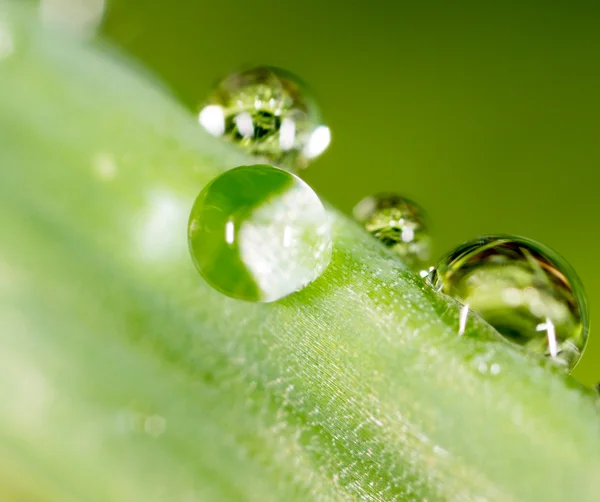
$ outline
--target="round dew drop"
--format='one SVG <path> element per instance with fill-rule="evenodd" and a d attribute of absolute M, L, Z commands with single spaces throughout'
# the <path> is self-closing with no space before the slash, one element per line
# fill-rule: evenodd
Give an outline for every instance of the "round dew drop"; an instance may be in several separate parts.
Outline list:
<path fill-rule="evenodd" d="M 588 316 L 585 295 L 580 280 L 574 271 L 564 259 L 547 247 L 533 241 L 519 237 L 505 236 L 491 236 L 479 238 L 461 245 L 447 254 L 430 273 L 427 280 L 433 287 L 454 298 L 482 317 L 507 339 L 520 345 L 534 353 L 547 356 L 567 369 L 572 370 L 579 360 L 586 345 L 588 330 Z"/>
<path fill-rule="evenodd" d="M 266 165 L 255 165 L 235 168 L 222 174 L 210 182 L 200 193 L 194 204 L 189 221 L 188 232 L 189 247 L 193 261 L 200 273 L 209 284 L 225 295 L 247 301 L 270 302 L 278 300 L 301 289 L 318 278 L 328 266 L 332 253 L 331 231 L 329 217 L 315 192 L 303 181 L 289 172 Z"/>
<path fill-rule="evenodd" d="M 404 262 L 415 271 L 421 270 L 429 260 L 430 255 L 431 241 L 426 224 L 425 212 L 414 202 L 399 195 L 391 193 L 383 193 L 365 198 L 356 205 L 353 211 L 354 218 L 366 228 L 370 233 L 400 256 Z"/>
<path fill-rule="evenodd" d="M 254 156 L 266 159 L 282 167 L 290 169 L 304 168 L 314 158 L 320 155 L 328 147 L 330 140 L 330 129 L 321 123 L 319 109 L 307 90 L 297 77 L 281 69 L 270 67 L 257 67 L 225 78 L 211 95 L 199 115 L 199 122 L 209 133 L 235 143 Z"/>

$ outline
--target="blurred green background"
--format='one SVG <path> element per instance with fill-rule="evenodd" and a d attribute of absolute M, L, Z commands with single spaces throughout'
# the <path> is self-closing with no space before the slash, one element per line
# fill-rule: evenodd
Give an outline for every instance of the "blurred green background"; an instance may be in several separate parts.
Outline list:
<path fill-rule="evenodd" d="M 551 246 L 568 259 L 581 276 L 588 293 L 592 322 L 600 315 L 600 262 L 597 251 L 600 202 L 598 191 L 600 158 L 598 135 L 600 131 L 600 3 L 573 1 L 524 3 L 388 2 L 377 0 L 230 1 L 175 0 L 108 0 L 101 32 L 154 72 L 190 111 L 195 111 L 217 79 L 245 65 L 268 64 L 283 67 L 301 76 L 316 93 L 333 136 L 331 148 L 303 174 L 320 194 L 348 213 L 362 196 L 384 190 L 396 190 L 420 202 L 431 216 L 436 257 L 456 244 L 482 234 L 509 233 L 524 235 Z M 592 329 L 588 350 L 574 374 L 588 385 L 600 381 L 600 340 Z"/>

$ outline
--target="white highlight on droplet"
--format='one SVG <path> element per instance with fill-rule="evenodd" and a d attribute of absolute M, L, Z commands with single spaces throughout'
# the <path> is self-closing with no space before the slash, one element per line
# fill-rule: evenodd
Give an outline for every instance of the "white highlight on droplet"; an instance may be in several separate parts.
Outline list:
<path fill-rule="evenodd" d="M 202 109 L 199 115 L 199 122 L 206 130 L 208 132 L 214 136 L 220 136 L 224 134 L 225 130 L 225 115 L 222 107 L 218 105 L 208 105 Z"/>
<path fill-rule="evenodd" d="M 536 331 L 546 331 L 547 335 L 549 349 L 551 357 L 555 358 L 558 354 L 558 346 L 557 342 L 556 337 L 555 327 L 552 321 L 548 318 L 546 318 L 546 322 L 540 324 L 536 327 Z"/>
<path fill-rule="evenodd" d="M 527 287 L 523 293 L 523 297 L 527 304 L 532 314 L 537 317 L 544 317 L 547 312 L 547 307 L 538 290 L 533 287 Z"/>
<path fill-rule="evenodd" d="M 105 11 L 105 0 L 40 0 L 39 9 L 40 20 L 45 24 L 55 26 L 62 29 L 66 29 L 79 36 L 86 36 L 93 35 L 101 22 Z"/>
<path fill-rule="evenodd" d="M 434 269 L 434 268 L 435 267 L 431 266 L 427 269 L 422 270 L 419 272 L 419 276 L 424 279 L 429 276 Z"/>
<path fill-rule="evenodd" d="M 331 134 L 330 129 L 326 126 L 322 125 L 317 127 L 311 134 L 308 142 L 303 151 L 305 157 L 309 159 L 316 157 L 323 153 L 329 145 L 331 140 Z"/>
<path fill-rule="evenodd" d="M 264 301 L 274 301 L 301 289 L 321 275 L 330 262 L 332 252 L 331 223 L 319 198 L 309 187 L 293 187 L 278 195 L 271 197 L 253 210 L 251 215 L 241 225 L 238 232 L 238 243 L 241 258 L 262 293 Z"/>
<path fill-rule="evenodd" d="M 6 58 L 12 55 L 14 51 L 14 42 L 12 34 L 8 27 L 4 24 L 0 22 L 0 59 Z"/>
<path fill-rule="evenodd" d="M 187 221 L 187 209 L 182 199 L 171 193 L 164 191 L 158 190 L 148 194 L 148 204 L 137 225 L 137 240 L 139 257 L 147 261 L 163 261 L 180 256 L 185 250 L 185 237 Z"/>
<path fill-rule="evenodd" d="M 414 239 L 414 228 L 413 228 L 409 226 L 406 226 L 402 228 L 401 237 L 402 241 L 406 243 L 411 243 Z"/>
<path fill-rule="evenodd" d="M 462 336 L 465 333 L 469 310 L 469 305 L 467 304 L 462 307 L 460 311 L 459 324 L 459 328 L 458 335 Z"/>
<path fill-rule="evenodd" d="M 295 140 L 296 132 L 296 125 L 294 120 L 289 118 L 284 118 L 280 126 L 279 137 L 279 146 L 283 151 L 287 151 L 293 148 Z"/>
<path fill-rule="evenodd" d="M 235 226 L 233 221 L 231 220 L 230 220 L 226 222 L 225 229 L 225 239 L 227 243 L 227 244 L 232 245 L 234 244 L 235 238 Z"/>
<path fill-rule="evenodd" d="M 511 287 L 511 288 L 504 288 L 501 294 L 503 300 L 509 305 L 515 307 L 521 305 L 523 300 L 523 296 L 521 292 L 518 288 Z"/>
<path fill-rule="evenodd" d="M 247 112 L 241 112 L 236 116 L 234 120 L 239 131 L 242 136 L 246 138 L 252 138 L 254 135 L 254 128 L 252 119 L 251 115 Z"/>
<path fill-rule="evenodd" d="M 284 228 L 283 235 L 283 246 L 285 247 L 289 247 L 292 243 L 292 229 L 289 225 Z"/>

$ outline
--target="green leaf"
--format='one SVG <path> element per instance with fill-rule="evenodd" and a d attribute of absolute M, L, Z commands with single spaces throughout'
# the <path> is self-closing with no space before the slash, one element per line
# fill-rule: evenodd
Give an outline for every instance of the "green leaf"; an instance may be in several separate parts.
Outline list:
<path fill-rule="evenodd" d="M 211 138 L 159 86 L 146 81 L 97 47 L 86 47 L 41 30 L 27 11 L 0 2 L 0 187 L 0 397 L 0 499 L 10 501 L 126 501 L 435 500 L 593 501 L 600 492 L 600 432 L 596 400 L 560 373 L 501 342 L 487 325 L 472 317 L 462 338 L 456 335 L 459 307 L 423 286 L 399 261 L 350 221 L 331 208 L 335 237 L 333 262 L 321 278 L 301 292 L 274 304 L 250 304 L 226 298 L 203 283 L 187 252 L 186 223 L 194 199 L 204 184 L 221 171 L 251 160 Z"/>

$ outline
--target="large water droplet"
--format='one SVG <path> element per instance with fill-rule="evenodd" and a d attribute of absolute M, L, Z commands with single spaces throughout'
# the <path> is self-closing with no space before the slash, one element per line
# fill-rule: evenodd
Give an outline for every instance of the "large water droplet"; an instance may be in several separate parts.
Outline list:
<path fill-rule="evenodd" d="M 525 347 L 532 352 L 549 357 L 571 371 L 580 358 L 587 342 L 588 318 L 585 295 L 579 278 L 567 262 L 552 250 L 536 242 L 519 237 L 505 236 L 488 236 L 461 245 L 444 256 L 430 274 L 428 280 L 431 285 L 459 301 L 482 317 L 506 338 Z"/>
<path fill-rule="evenodd" d="M 283 70 L 271 67 L 260 67 L 231 75 L 223 80 L 209 98 L 199 115 L 199 123 L 212 135 L 219 136 L 236 143 L 253 155 L 264 158 L 283 167 L 291 169 L 304 168 L 310 160 L 318 156 L 328 147 L 330 140 L 329 128 L 321 124 L 320 113 L 315 102 L 297 77 Z"/>
<path fill-rule="evenodd" d="M 301 289 L 319 277 L 329 264 L 332 252 L 331 229 L 328 215 L 315 192 L 303 181 L 289 172 L 266 165 L 238 167 L 222 174 L 209 183 L 201 192 L 195 202 L 190 217 L 188 231 L 189 246 L 194 263 L 207 282 L 225 295 L 244 300 L 266 302 L 275 301 Z"/>
<path fill-rule="evenodd" d="M 367 230 L 384 244 L 398 254 L 409 267 L 416 271 L 421 270 L 429 260 L 430 254 L 431 241 L 426 224 L 424 211 L 414 202 L 399 195 L 391 193 L 382 193 L 364 199 L 357 204 L 353 211 L 354 218 L 364 226 Z"/>

